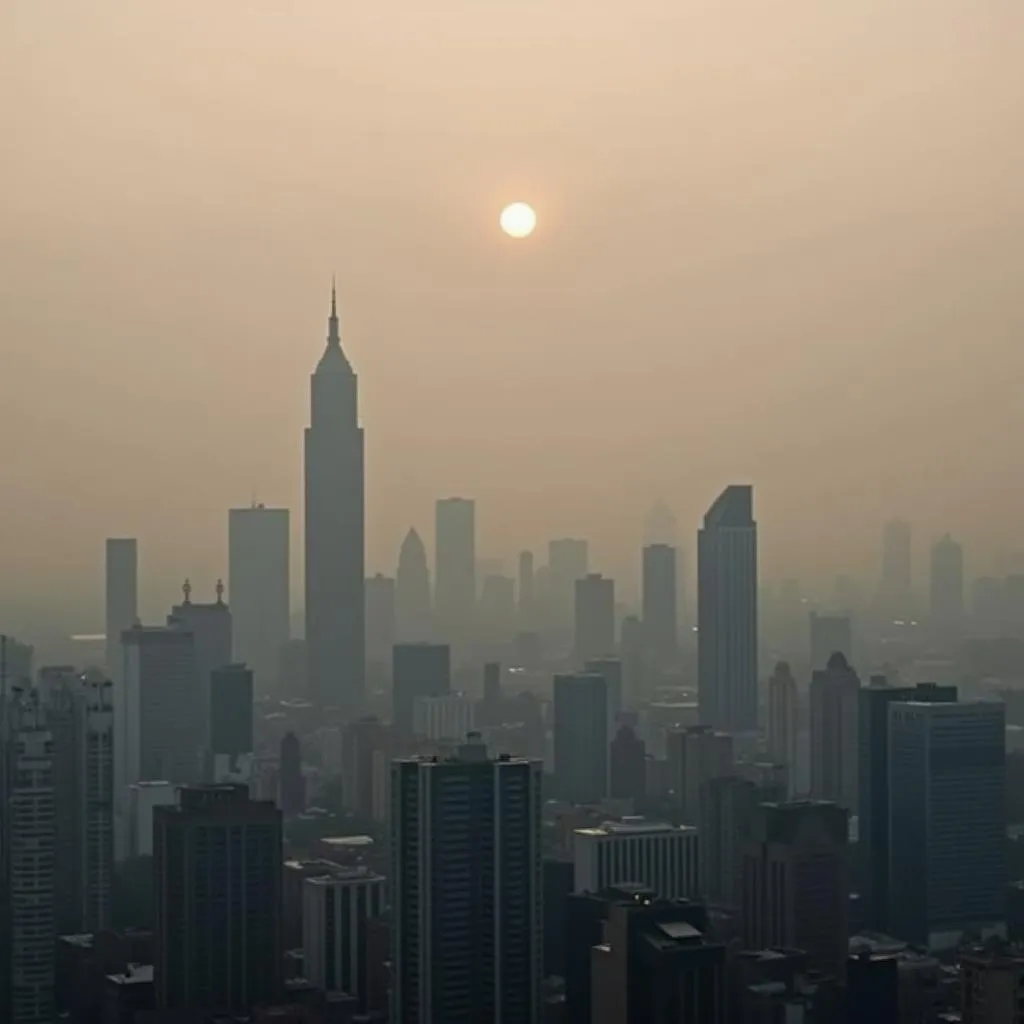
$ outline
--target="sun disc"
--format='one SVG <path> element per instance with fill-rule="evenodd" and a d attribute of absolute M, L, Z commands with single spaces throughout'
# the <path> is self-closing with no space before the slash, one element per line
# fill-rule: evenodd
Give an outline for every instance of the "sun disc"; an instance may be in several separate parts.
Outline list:
<path fill-rule="evenodd" d="M 528 237 L 535 229 L 537 220 L 536 213 L 530 205 L 524 202 L 514 202 L 503 209 L 500 214 L 499 223 L 502 230 L 510 237 L 520 239 Z"/>

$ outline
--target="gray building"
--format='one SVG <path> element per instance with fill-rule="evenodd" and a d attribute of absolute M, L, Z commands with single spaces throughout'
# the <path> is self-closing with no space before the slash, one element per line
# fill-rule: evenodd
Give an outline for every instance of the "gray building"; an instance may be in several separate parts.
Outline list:
<path fill-rule="evenodd" d="M 394 645 L 392 667 L 392 718 L 395 729 L 408 736 L 413 730 L 413 711 L 416 699 L 420 697 L 443 696 L 451 692 L 451 657 L 449 645 L 443 644 L 418 643 L 405 643 Z"/>
<path fill-rule="evenodd" d="M 342 349 L 335 296 L 333 287 L 326 348 L 311 378 L 311 419 L 305 434 L 305 603 L 308 688 L 311 699 L 324 706 L 339 706 L 347 717 L 355 718 L 363 704 L 365 680 L 365 609 L 364 604 L 365 546 L 364 439 L 358 416 L 358 379 Z"/>
<path fill-rule="evenodd" d="M 930 622 L 933 629 L 943 638 L 956 637 L 963 628 L 965 611 L 964 596 L 964 548 L 947 534 L 932 546 L 930 558 L 929 601 Z"/>
<path fill-rule="evenodd" d="M 574 647 L 577 664 L 581 665 L 590 659 L 606 657 L 615 652 L 615 593 L 614 580 L 592 573 L 576 581 L 574 587 Z"/>
<path fill-rule="evenodd" d="M 550 541 L 548 547 L 547 586 L 547 609 L 549 624 L 559 631 L 571 628 L 574 614 L 575 582 L 587 575 L 589 564 L 589 547 L 586 539 L 574 538 L 558 538 Z"/>
<path fill-rule="evenodd" d="M 858 726 L 860 679 L 841 652 L 834 652 L 829 659 L 826 668 L 814 671 L 810 687 L 810 740 L 811 796 L 816 799 L 834 802 L 851 813 L 856 813 L 859 795 L 858 784 Z"/>
<path fill-rule="evenodd" d="M 604 675 L 589 673 L 555 675 L 553 689 L 554 731 L 554 781 L 558 797 L 579 804 L 599 803 L 608 793 L 609 743 L 609 686 Z"/>
<path fill-rule="evenodd" d="M 984 937 L 1005 936 L 1006 841 L 1005 824 L 1005 714 L 1001 702 L 932 703 L 907 701 L 889 704 L 889 928 L 895 937 L 938 951 L 958 947 L 966 930 Z"/>
<path fill-rule="evenodd" d="M 476 577 L 475 502 L 470 499 L 455 497 L 436 501 L 435 574 L 435 606 L 437 625 L 442 640 L 461 649 L 472 638 L 476 615 L 477 588 Z"/>
<path fill-rule="evenodd" d="M 366 657 L 368 666 L 372 665 L 375 673 L 386 673 L 395 641 L 396 625 L 396 580 L 378 573 L 365 580 Z"/>
<path fill-rule="evenodd" d="M 433 637 L 432 608 L 430 576 L 426 553 L 421 537 L 414 528 L 410 528 L 401 545 L 397 567 L 395 591 L 395 640 L 402 643 L 430 641 Z"/>
<path fill-rule="evenodd" d="M 647 652 L 657 669 L 664 670 L 676 664 L 678 656 L 678 625 L 679 619 L 677 593 L 678 572 L 676 548 L 667 544 L 651 544 L 642 549 L 642 617 Z"/>
<path fill-rule="evenodd" d="M 809 612 L 810 664 L 812 671 L 825 669 L 831 656 L 836 653 L 841 653 L 850 664 L 854 661 L 853 648 L 852 625 L 850 617 L 846 615 Z"/>
<path fill-rule="evenodd" d="M 489 761 L 484 745 L 476 739 L 462 747 L 457 758 L 396 760 L 392 764 L 391 906 L 393 946 L 392 1020 L 397 1024 L 422 1024 L 427 1021 L 461 1024 L 500 1021 L 504 1024 L 540 1024 L 542 1007 L 541 764 L 507 757 Z"/>
<path fill-rule="evenodd" d="M 758 728 L 757 528 L 753 516 L 753 491 L 748 485 L 731 485 L 724 490 L 708 511 L 698 537 L 698 673 L 700 716 L 702 722 L 732 732 L 750 732 Z"/>
<path fill-rule="evenodd" d="M 133 626 L 138 619 L 138 552 L 136 538 L 111 538 L 106 540 L 105 591 L 106 670 L 111 679 L 118 680 L 123 669 L 123 657 L 121 643 L 122 633 Z"/>

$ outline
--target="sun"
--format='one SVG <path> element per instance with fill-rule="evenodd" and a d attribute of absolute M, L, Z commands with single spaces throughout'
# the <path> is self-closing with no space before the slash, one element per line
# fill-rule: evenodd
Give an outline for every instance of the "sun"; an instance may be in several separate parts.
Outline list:
<path fill-rule="evenodd" d="M 515 202 L 502 209 L 499 219 L 500 228 L 509 236 L 516 239 L 525 238 L 532 234 L 536 227 L 537 217 L 533 208 L 525 202 Z"/>

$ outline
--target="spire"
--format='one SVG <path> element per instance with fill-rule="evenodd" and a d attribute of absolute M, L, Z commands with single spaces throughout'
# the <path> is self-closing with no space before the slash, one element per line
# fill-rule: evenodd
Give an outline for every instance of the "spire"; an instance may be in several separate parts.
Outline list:
<path fill-rule="evenodd" d="M 340 346 L 340 338 L 339 323 L 337 311 L 336 286 L 336 281 L 332 274 L 331 301 L 331 310 L 329 318 L 329 329 L 327 341 L 328 346 Z"/>

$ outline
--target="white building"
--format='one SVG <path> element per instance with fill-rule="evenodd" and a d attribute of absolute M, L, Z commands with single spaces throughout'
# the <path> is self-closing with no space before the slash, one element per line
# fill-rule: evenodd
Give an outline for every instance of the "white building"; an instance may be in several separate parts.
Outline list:
<path fill-rule="evenodd" d="M 595 892 L 609 886 L 625 883 L 638 883 L 648 886 L 662 898 L 691 898 L 699 894 L 698 833 L 696 827 L 649 821 L 643 817 L 629 816 L 616 821 L 605 822 L 601 827 L 577 829 L 574 833 L 574 890 Z"/>
<path fill-rule="evenodd" d="M 369 964 L 366 951 L 368 921 L 381 915 L 385 906 L 385 878 L 364 867 L 341 869 L 324 876 L 308 878 L 303 882 L 303 941 L 305 978 L 323 992 L 344 992 L 356 998 L 364 1009 L 367 994 Z"/>
<path fill-rule="evenodd" d="M 437 696 L 416 697 L 413 704 L 413 729 L 415 733 L 432 740 L 456 739 L 464 740 L 469 732 L 474 731 L 475 709 L 475 701 L 463 692 Z"/>
<path fill-rule="evenodd" d="M 129 857 L 151 856 L 153 852 L 153 816 L 155 807 L 173 805 L 177 803 L 177 789 L 171 782 L 162 781 L 139 781 L 129 786 L 127 817 L 129 826 L 125 854 L 119 860 Z"/>

